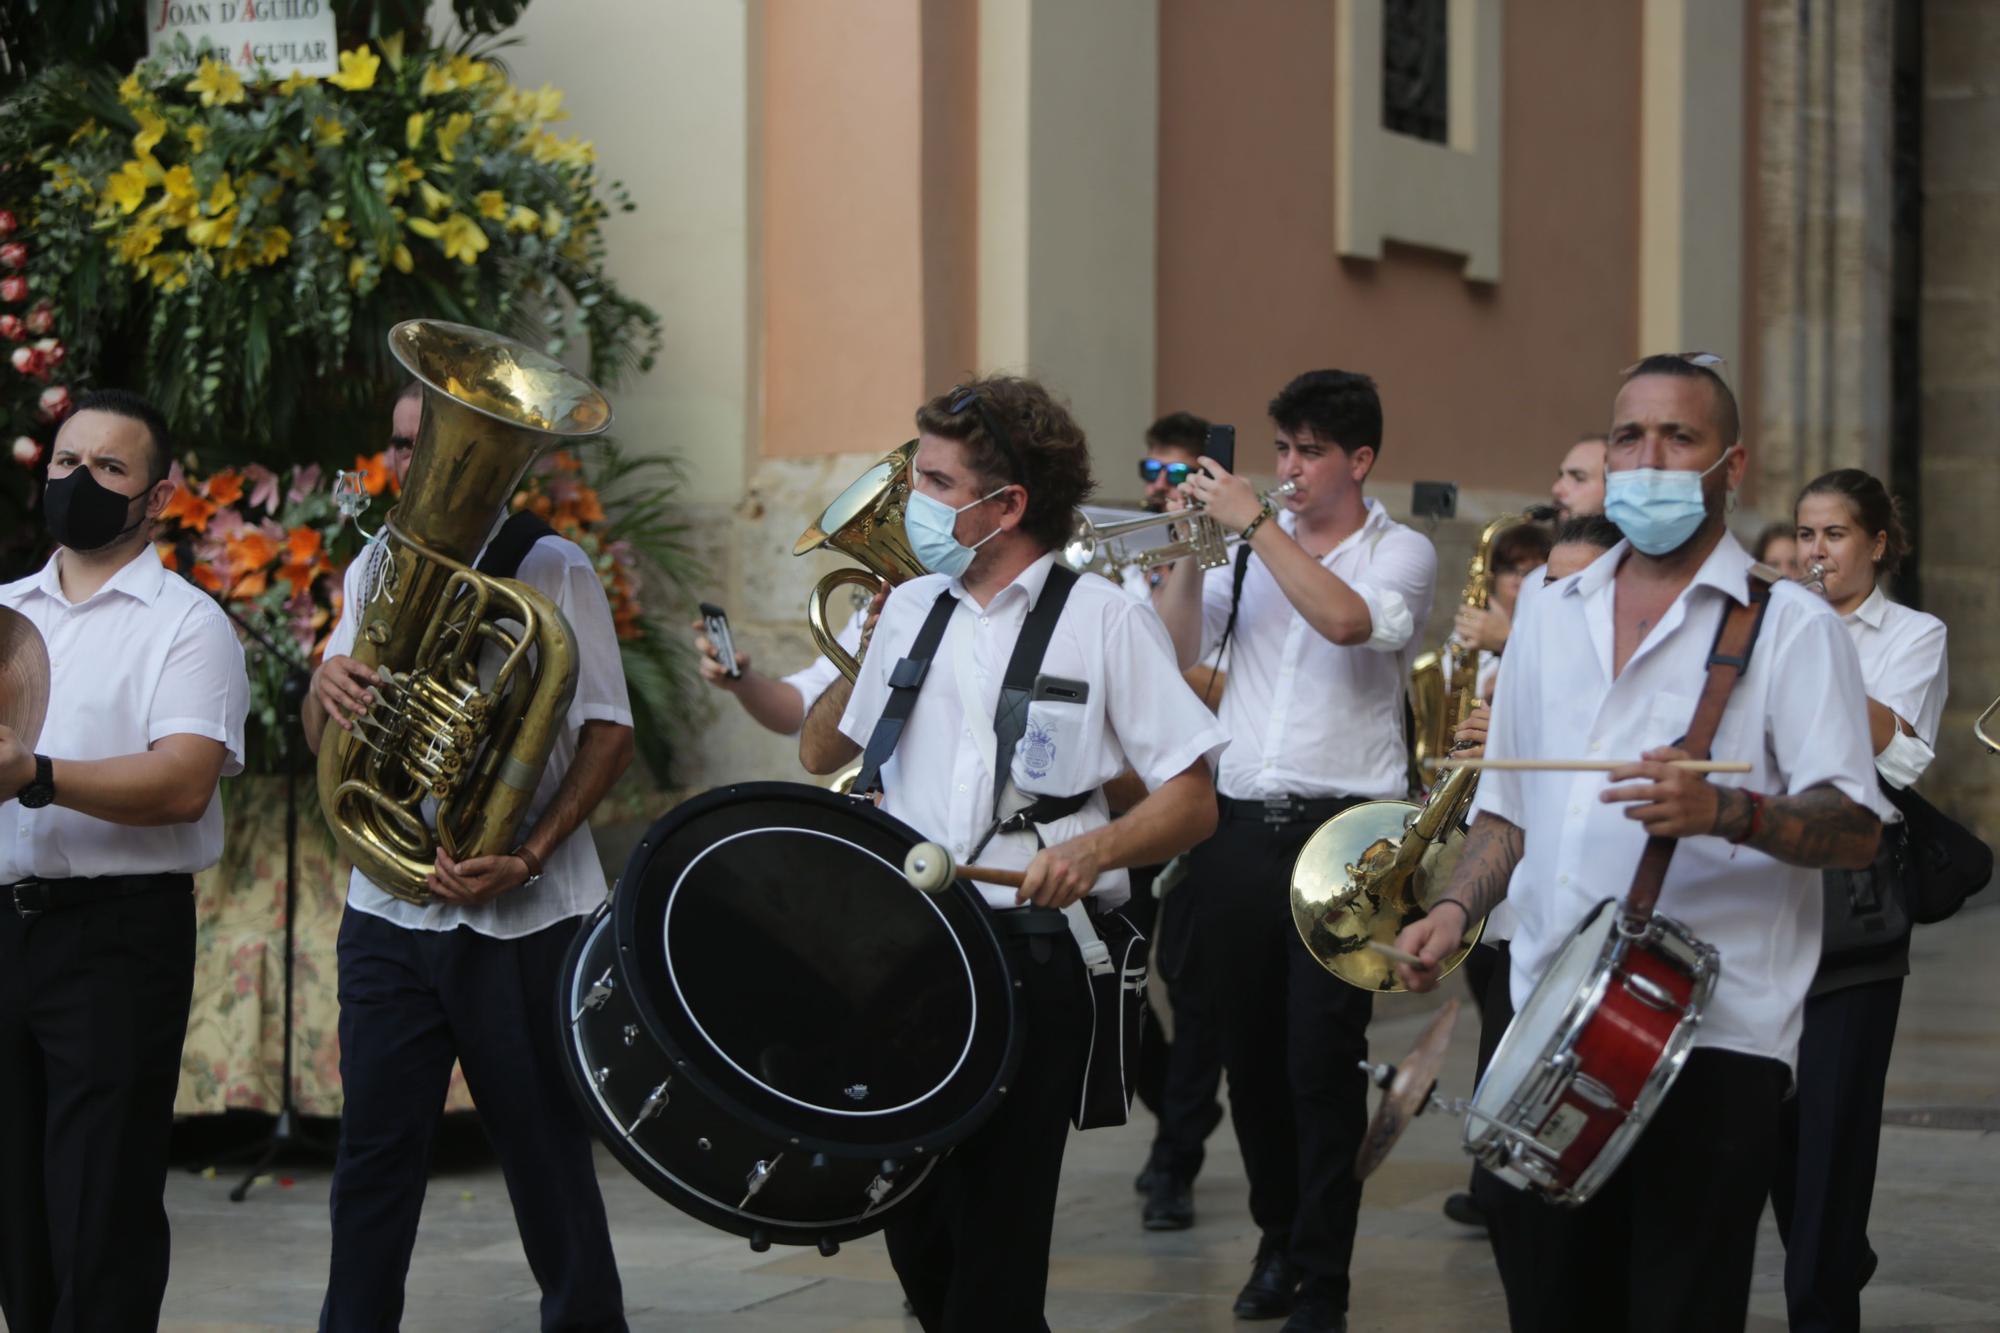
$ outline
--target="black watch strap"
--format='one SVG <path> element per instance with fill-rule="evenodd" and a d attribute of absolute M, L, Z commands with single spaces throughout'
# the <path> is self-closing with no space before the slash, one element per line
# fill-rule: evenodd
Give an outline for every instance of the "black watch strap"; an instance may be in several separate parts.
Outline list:
<path fill-rule="evenodd" d="M 41 808 L 51 803 L 55 795 L 52 761 L 47 755 L 35 754 L 35 778 L 17 793 L 17 799 L 24 808 Z"/>

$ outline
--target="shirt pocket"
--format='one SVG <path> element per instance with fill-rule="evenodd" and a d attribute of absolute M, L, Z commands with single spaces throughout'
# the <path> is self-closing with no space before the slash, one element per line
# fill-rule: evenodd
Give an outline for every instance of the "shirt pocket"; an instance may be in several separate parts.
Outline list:
<path fill-rule="evenodd" d="M 1693 697 L 1661 691 L 1652 695 L 1647 703 L 1643 724 L 1638 739 L 1641 751 L 1675 745 L 1681 741 L 1691 724 L 1696 701 Z"/>
<path fill-rule="evenodd" d="M 1082 704 L 1038 699 L 1029 704 L 1026 729 L 1012 756 L 1011 773 L 1016 788 L 1028 795 L 1066 796 L 1076 794 L 1089 780 L 1086 771 L 1084 748 L 1087 708 Z"/>

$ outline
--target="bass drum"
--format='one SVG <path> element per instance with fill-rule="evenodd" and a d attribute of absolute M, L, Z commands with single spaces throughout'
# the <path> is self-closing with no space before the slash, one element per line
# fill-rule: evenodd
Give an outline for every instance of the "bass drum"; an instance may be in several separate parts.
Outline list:
<path fill-rule="evenodd" d="M 992 1115 L 1021 1057 L 1008 968 L 978 894 L 961 880 L 934 896 L 912 889 L 901 870 L 905 855 L 922 838 L 870 804 L 797 783 L 755 783 L 719 789 L 677 807 L 654 824 L 634 851 L 610 901 L 581 931 L 564 970 L 560 1016 L 572 1084 L 601 1137 L 621 1163 L 662 1197 L 701 1221 L 749 1238 L 752 1245 L 815 1244 L 830 1255 L 842 1240 L 876 1231 L 921 1188 L 940 1157 Z"/>

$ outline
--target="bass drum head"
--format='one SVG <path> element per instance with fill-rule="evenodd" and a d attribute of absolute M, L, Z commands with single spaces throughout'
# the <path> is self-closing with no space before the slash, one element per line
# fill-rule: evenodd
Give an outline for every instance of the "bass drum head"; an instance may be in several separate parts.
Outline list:
<path fill-rule="evenodd" d="M 915 1196 L 936 1164 L 936 1157 L 895 1164 L 870 1159 L 815 1157 L 741 1123 L 675 1072 L 667 1056 L 647 1038 L 617 966 L 611 915 L 606 907 L 579 931 L 563 971 L 558 1017 L 568 1079 L 596 1132 L 624 1167 L 664 1199 L 698 1220 L 750 1239 L 754 1249 L 771 1244 L 817 1244 L 827 1254 L 840 1242 L 882 1228 L 894 1210 Z"/>
<path fill-rule="evenodd" d="M 681 1075 L 742 1121 L 793 1149 L 861 1157 L 902 1159 L 940 1152 L 962 1139 L 990 1115 L 1020 1057 L 1008 969 L 980 898 L 962 881 L 933 896 L 910 887 L 901 865 L 920 836 L 868 803 L 796 783 L 756 783 L 723 788 L 687 802 L 656 822 L 631 857 L 612 905 L 619 962 L 644 1025 Z"/>

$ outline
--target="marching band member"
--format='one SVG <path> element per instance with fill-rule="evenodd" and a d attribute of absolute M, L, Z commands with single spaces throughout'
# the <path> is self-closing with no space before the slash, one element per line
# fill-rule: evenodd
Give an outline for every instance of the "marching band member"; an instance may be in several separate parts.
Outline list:
<path fill-rule="evenodd" d="M 1751 772 L 1729 783 L 1668 765 L 1693 714 L 1722 612 L 1751 598 L 1750 559 L 1724 527 L 1725 500 L 1747 470 L 1734 397 L 1702 357 L 1651 356 L 1630 369 L 1613 408 L 1606 512 L 1628 539 L 1604 558 L 1530 596 L 1501 669 L 1487 756 L 1637 758 L 1608 774 L 1488 771 L 1480 781 L 1474 825 L 1445 894 L 1397 942 L 1424 964 L 1397 968 L 1411 990 L 1436 986 L 1436 965 L 1504 895 L 1516 911 L 1511 953 L 1512 1001 L 1523 1005 L 1566 936 L 1602 897 L 1623 893 L 1648 835 L 1679 839 L 1659 907 L 1720 953 L 1720 977 L 1679 1077 L 1613 1178 L 1583 1206 L 1562 1208 L 1526 1191 L 1494 1190 L 1488 1212 L 1514 1329 L 1740 1329 L 1745 1321 L 1758 1221 L 1775 1166 L 1780 1106 L 1797 1052 L 1804 999 L 1818 961 L 1819 868 L 1867 866 L 1879 837 L 1879 798 L 1866 780 L 1869 750 L 1861 672 L 1838 622 L 1820 601 L 1792 583 L 1772 587 L 1759 638 L 1721 718 L 1712 753 L 1751 764 Z"/>
<path fill-rule="evenodd" d="M 692 621 L 700 674 L 707 683 L 734 697 L 748 715 L 767 731 L 786 736 L 797 736 L 805 717 L 819 697 L 839 679 L 839 668 L 823 653 L 797 671 L 780 678 L 771 678 L 753 668 L 749 654 L 740 649 L 735 652 L 737 673 L 733 676 L 721 659 L 720 650 L 706 634 L 703 620 Z M 881 605 L 881 593 L 868 605 L 857 609 L 839 635 L 838 642 L 850 655 L 859 655 L 865 625 Z"/>
<path fill-rule="evenodd" d="M 0 601 L 38 628 L 49 657 L 47 715 L 35 745 L 0 725 L 0 1322 L 13 1331 L 156 1328 L 168 1279 L 170 1232 L 163 1201 L 172 1118 L 195 970 L 194 874 L 218 862 L 225 834 L 217 780 L 242 771 L 248 687 L 243 650 L 227 618 L 209 597 L 165 569 L 151 543 L 152 524 L 171 498 L 169 430 L 157 410 L 135 394 L 105 389 L 83 394 L 54 439 L 43 510 L 58 548 L 41 571 L 0 588 Z"/>
<path fill-rule="evenodd" d="M 1572 445 L 1559 465 L 1557 476 L 1550 489 L 1558 524 L 1583 515 L 1603 512 L 1606 492 L 1606 439 L 1602 434 L 1590 433 L 1582 436 Z"/>
<path fill-rule="evenodd" d="M 938 1165 L 933 1189 L 886 1228 L 890 1257 L 925 1330 L 1047 1329 L 1042 1313 L 1058 1177 L 1070 1118 L 1077 1106 L 1092 1021 L 1078 946 L 1061 908 L 1084 901 L 1095 919 L 1128 896 L 1125 867 L 1165 861 L 1205 836 L 1216 820 L 1210 764 L 1225 742 L 1221 729 L 1181 678 L 1158 618 L 1106 580 L 1058 569 L 1056 556 L 1092 483 L 1084 437 L 1068 411 L 1035 381 L 992 376 L 923 404 L 906 521 L 914 552 L 932 573 L 892 590 L 835 734 L 816 723 L 837 702 L 836 689 L 820 697 L 801 735 L 801 759 L 811 772 L 832 772 L 870 746 L 859 787 L 880 754 L 884 809 L 964 859 L 1026 871 L 1022 889 L 982 889 L 1013 967 L 1026 1045 L 1019 1073 L 994 1116 Z M 1038 779 L 995 749 L 1000 686 L 1024 630 L 1045 624 L 1047 597 L 1057 612 L 1039 671 L 1069 697 L 1030 704 L 1031 720 L 1057 736 L 1049 769 Z M 998 832 L 995 793 L 1025 782 L 1033 798 L 1068 810 L 1017 832 Z M 1112 821 L 1101 787 L 1129 766 L 1151 794 Z M 898 745 L 881 722 L 908 708 Z"/>
<path fill-rule="evenodd" d="M 1773 1207 L 1786 1247 L 1786 1294 L 1792 1329 L 1823 1333 L 1860 1328 L 1860 1292 L 1877 1264 L 1866 1235 L 1878 1154 L 1884 1089 L 1909 954 L 1909 935 L 1854 957 L 1824 957 L 1806 1002 L 1796 1096 L 1785 1103 Z M 1795 505 L 1798 562 L 1821 570 L 1825 595 L 1859 654 L 1875 767 L 1881 781 L 1897 789 L 1912 786 L 1930 764 L 1947 692 L 1946 627 L 1939 619 L 1890 601 L 1880 586 L 1908 551 L 1908 537 L 1882 482 L 1858 469 L 1840 469 L 1806 485 Z M 1851 877 L 1829 874 L 1826 912 L 1844 910 Z"/>
<path fill-rule="evenodd" d="M 332 1248 L 321 1330 L 376 1330 L 397 1328 L 426 1187 L 431 1145 L 456 1059 L 504 1171 L 523 1248 L 542 1290 L 541 1327 L 568 1330 L 624 1330 L 622 1293 L 584 1115 L 567 1088 L 559 1039 L 549 1009 L 577 923 L 603 901 L 607 887 L 586 818 L 632 760 L 632 720 L 610 606 L 588 555 L 527 512 L 499 515 L 476 568 L 517 578 L 552 599 L 575 635 L 576 691 L 511 853 L 453 862 L 440 848 L 426 906 L 395 898 L 354 869 L 338 937 L 340 1070 L 345 1100 L 330 1196 Z M 349 655 L 364 605 L 372 546 L 347 567 L 342 608 L 301 715 L 308 743 L 317 752 L 328 718 L 349 729 L 368 707 L 374 672 Z M 395 405 L 395 435 L 414 440 L 421 420 L 422 395 L 407 392 Z"/>
<path fill-rule="evenodd" d="M 1202 573 L 1183 561 L 1155 598 L 1185 666 L 1227 638 L 1233 658 L 1220 716 L 1231 741 L 1218 776 L 1222 825 L 1189 859 L 1188 883 L 1199 895 L 1202 968 L 1221 1028 L 1232 1115 L 1250 1186 L 1250 1209 L 1262 1236 L 1252 1272 L 1233 1309 L 1244 1319 L 1291 1315 L 1292 1333 L 1343 1329 L 1361 1189 L 1352 1165 L 1367 1120 L 1366 1081 L 1360 1070 L 1372 997 L 1326 972 L 1299 941 L 1289 907 L 1290 868 L 1316 827 L 1351 804 L 1404 794 L 1406 769 L 1402 702 L 1413 635 L 1429 611 L 1437 569 L 1433 545 L 1362 493 L 1382 444 L 1382 411 L 1374 384 L 1364 375 L 1324 369 L 1295 377 L 1272 401 L 1278 478 L 1297 484 L 1280 514 L 1247 483 L 1206 458 L 1187 489 L 1220 524 L 1243 534 L 1235 566 Z"/>

